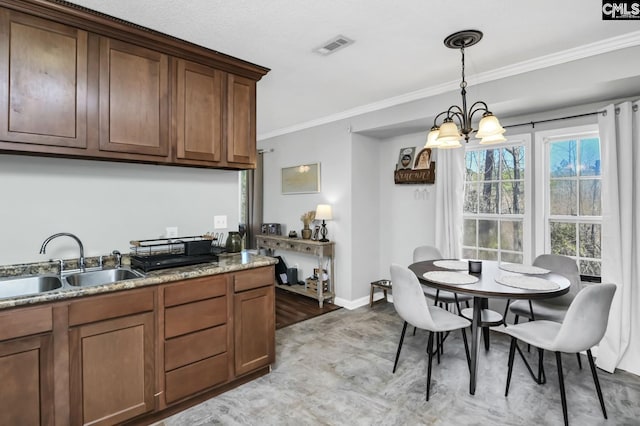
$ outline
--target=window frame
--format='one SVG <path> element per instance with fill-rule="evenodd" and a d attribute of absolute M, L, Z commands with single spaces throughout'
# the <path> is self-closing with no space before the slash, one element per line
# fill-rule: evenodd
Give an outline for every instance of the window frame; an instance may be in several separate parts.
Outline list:
<path fill-rule="evenodd" d="M 466 195 L 466 154 L 470 151 L 478 151 L 503 148 L 516 145 L 523 146 L 525 151 L 524 172 L 523 183 L 524 181 L 524 206 L 525 212 L 522 216 L 523 235 L 522 250 L 523 263 L 532 261 L 533 246 L 534 242 L 531 237 L 532 233 L 532 210 L 533 206 L 532 173 L 532 160 L 531 137 L 531 133 L 521 133 L 523 134 L 506 135 L 507 141 L 498 144 L 486 145 L 479 144 L 479 140 L 473 140 L 469 142 L 465 148 L 465 177 L 464 179 Z M 479 220 L 485 219 L 492 220 L 508 219 L 518 216 L 506 214 L 476 213 L 466 213 L 463 208 L 463 224 L 466 219 L 473 218 Z M 498 259 L 501 259 L 501 250 L 498 250 Z"/>
<path fill-rule="evenodd" d="M 555 220 L 572 223 L 583 223 L 586 216 L 580 215 L 579 208 L 576 216 L 549 215 L 550 198 L 549 181 L 550 172 L 549 168 L 550 142 L 574 139 L 585 139 L 589 137 L 596 137 L 601 141 L 599 129 L 597 124 L 586 125 L 535 132 L 535 177 L 542 176 L 540 180 L 536 179 L 534 208 L 535 208 L 535 254 L 551 253 L 551 244 L 549 224 L 550 220 Z M 602 215 L 598 216 L 588 216 L 591 222 L 602 225 Z M 593 281 L 598 282 L 600 277 L 594 276 L 580 275 L 584 281 Z M 577 247 L 575 256 L 570 256 L 578 262 L 582 258 Z M 580 176 L 577 176 L 577 181 L 580 182 Z M 575 240 L 579 242 L 579 234 Z M 602 176 L 602 170 L 599 176 L 600 180 Z M 603 149 L 600 145 L 600 154 Z"/>

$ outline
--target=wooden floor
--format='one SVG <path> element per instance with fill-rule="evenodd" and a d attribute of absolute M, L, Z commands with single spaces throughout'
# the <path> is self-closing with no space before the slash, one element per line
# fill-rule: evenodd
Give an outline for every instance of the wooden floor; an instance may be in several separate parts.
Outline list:
<path fill-rule="evenodd" d="M 319 308 L 318 301 L 314 299 L 276 288 L 276 329 L 279 329 L 341 308 L 333 304 L 325 302 L 323 308 Z"/>

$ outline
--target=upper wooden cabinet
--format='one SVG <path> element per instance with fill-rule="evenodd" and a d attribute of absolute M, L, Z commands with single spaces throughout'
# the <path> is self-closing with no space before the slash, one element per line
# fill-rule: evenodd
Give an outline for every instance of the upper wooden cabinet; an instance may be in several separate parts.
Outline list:
<path fill-rule="evenodd" d="M 0 151 L 101 159 L 237 169 L 254 168 L 256 159 L 256 83 L 268 69 L 64 2 L 47 2 L 40 0 L 0 0 Z"/>
<path fill-rule="evenodd" d="M 167 55 L 126 43 L 106 38 L 100 38 L 99 94 L 99 109 L 100 113 L 99 128 L 100 150 L 167 157 L 169 153 L 169 109 L 168 94 L 169 88 Z"/>
<path fill-rule="evenodd" d="M 256 159 L 256 81 L 230 74 L 228 77 L 227 90 L 227 159 L 228 163 L 237 163 L 254 167 Z"/>
<path fill-rule="evenodd" d="M 85 148 L 87 143 L 87 33 L 74 28 L 5 9 L 0 10 L 0 141 L 20 143 L 14 149 L 34 150 L 39 148 L 27 146 L 34 145 Z"/>
<path fill-rule="evenodd" d="M 220 162 L 222 158 L 223 124 L 223 82 L 225 74 L 218 70 L 195 63 L 179 59 L 175 63 L 175 104 L 174 109 L 176 144 L 176 161 L 180 162 L 184 160 L 199 160 L 216 163 Z"/>

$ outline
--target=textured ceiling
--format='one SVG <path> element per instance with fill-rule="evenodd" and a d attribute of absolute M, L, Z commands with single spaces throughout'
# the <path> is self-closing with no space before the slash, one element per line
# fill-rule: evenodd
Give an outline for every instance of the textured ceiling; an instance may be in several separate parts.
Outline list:
<path fill-rule="evenodd" d="M 474 74 L 486 73 L 526 61 L 532 61 L 610 40 L 632 39 L 634 44 L 639 44 L 640 21 L 602 21 L 600 0 L 538 0 L 534 1 L 492 0 L 402 0 L 268 0 L 72 0 L 77 4 L 270 68 L 270 72 L 258 83 L 258 138 L 276 135 L 315 122 L 372 109 L 377 105 L 393 103 L 395 99 L 460 80 L 460 53 L 443 46 L 443 38 L 462 29 L 478 29 L 484 33 L 484 40 L 467 50 L 467 77 L 472 82 Z M 338 34 L 355 40 L 354 44 L 329 56 L 321 56 L 312 50 Z"/>

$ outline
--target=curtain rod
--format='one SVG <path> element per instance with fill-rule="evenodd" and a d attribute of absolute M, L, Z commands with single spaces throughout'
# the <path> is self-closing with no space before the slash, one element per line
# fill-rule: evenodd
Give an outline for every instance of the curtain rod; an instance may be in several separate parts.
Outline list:
<path fill-rule="evenodd" d="M 598 111 L 587 113 L 569 116 L 554 118 L 544 120 L 534 121 L 510 125 L 503 126 L 503 128 L 509 128 L 522 126 L 531 125 L 534 129 L 536 124 L 556 121 L 577 118 L 601 114 L 606 115 L 606 110 Z"/>

